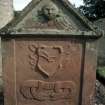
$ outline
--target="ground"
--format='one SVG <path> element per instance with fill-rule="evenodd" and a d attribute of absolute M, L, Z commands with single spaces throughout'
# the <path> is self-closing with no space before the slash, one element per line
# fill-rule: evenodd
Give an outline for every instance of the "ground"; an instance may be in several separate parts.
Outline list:
<path fill-rule="evenodd" d="M 96 83 L 96 93 L 95 102 L 96 104 L 94 105 L 105 105 L 105 86 L 97 80 Z"/>

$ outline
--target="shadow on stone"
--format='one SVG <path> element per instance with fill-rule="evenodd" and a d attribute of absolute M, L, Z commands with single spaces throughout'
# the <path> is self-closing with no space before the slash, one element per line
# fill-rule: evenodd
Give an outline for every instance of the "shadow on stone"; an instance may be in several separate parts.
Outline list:
<path fill-rule="evenodd" d="M 4 92 L 0 93 L 0 105 L 4 105 L 4 98 L 3 93 Z"/>

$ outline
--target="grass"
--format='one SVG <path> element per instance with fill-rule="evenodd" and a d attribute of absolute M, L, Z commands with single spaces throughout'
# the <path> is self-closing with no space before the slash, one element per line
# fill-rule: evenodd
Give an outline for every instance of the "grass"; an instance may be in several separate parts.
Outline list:
<path fill-rule="evenodd" d="M 101 77 L 105 79 L 105 67 L 98 67 L 97 72 L 97 74 Z"/>

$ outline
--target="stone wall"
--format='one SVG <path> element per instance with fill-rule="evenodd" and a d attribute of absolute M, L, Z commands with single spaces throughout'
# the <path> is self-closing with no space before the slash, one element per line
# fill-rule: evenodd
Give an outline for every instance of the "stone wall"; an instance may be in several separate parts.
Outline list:
<path fill-rule="evenodd" d="M 98 58 L 99 65 L 105 65 L 105 35 L 99 39 L 98 44 L 98 56 L 99 60 Z M 94 22 L 94 24 L 104 31 L 104 35 L 105 33 L 105 18 L 101 19 L 100 19 Z"/>
<path fill-rule="evenodd" d="M 0 28 L 4 27 L 7 23 L 11 21 L 13 17 L 13 0 L 0 0 Z"/>
<path fill-rule="evenodd" d="M 10 22 L 13 18 L 13 0 L 0 0 L 0 29 Z M 0 40 L 0 92 L 1 94 L 3 85 L 2 74 L 2 64 L 1 61 L 2 63 L 1 59 L 2 61 L 1 52 L 1 38 Z"/>

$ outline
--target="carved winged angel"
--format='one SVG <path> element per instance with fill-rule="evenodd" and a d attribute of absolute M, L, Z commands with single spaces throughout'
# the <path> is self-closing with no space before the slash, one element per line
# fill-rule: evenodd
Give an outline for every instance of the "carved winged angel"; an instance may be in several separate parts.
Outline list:
<path fill-rule="evenodd" d="M 74 28 L 71 24 L 69 20 L 68 20 L 66 16 L 63 16 L 65 15 L 61 13 L 59 9 L 54 3 L 49 3 L 51 4 L 48 4 L 44 6 L 43 5 L 42 12 L 42 13 L 47 20 L 49 21 L 53 21 L 57 26 L 69 31 L 69 30 L 73 30 Z"/>

